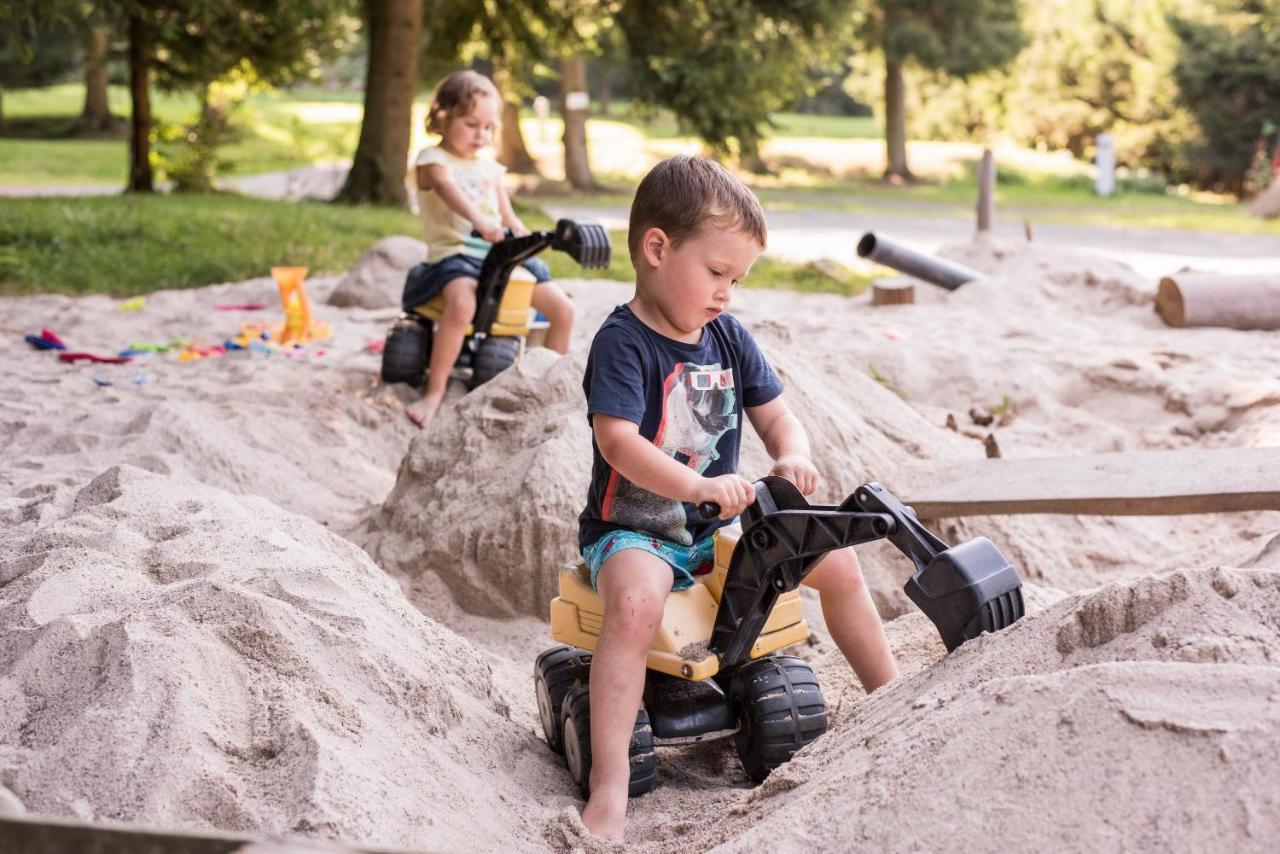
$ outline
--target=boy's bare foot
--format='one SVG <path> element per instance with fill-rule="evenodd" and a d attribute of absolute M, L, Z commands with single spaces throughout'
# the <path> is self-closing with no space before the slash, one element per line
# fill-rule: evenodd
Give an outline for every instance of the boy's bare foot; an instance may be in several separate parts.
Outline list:
<path fill-rule="evenodd" d="M 411 421 L 421 429 L 425 429 L 438 411 L 442 398 L 425 397 L 405 408 L 405 414 Z"/>
<path fill-rule="evenodd" d="M 607 839 L 622 840 L 625 817 L 628 804 L 628 785 L 625 783 L 618 787 L 601 788 L 593 786 L 589 800 L 582 813 L 582 820 L 585 827 L 595 835 Z"/>

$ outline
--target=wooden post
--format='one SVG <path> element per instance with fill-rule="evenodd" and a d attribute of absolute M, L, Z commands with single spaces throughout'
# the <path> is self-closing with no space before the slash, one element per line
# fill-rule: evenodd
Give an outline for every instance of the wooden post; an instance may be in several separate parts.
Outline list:
<path fill-rule="evenodd" d="M 1280 273 L 1259 274 L 1222 275 L 1203 273 L 1180 273 L 1163 278 L 1159 283 L 1155 303 L 1156 313 L 1171 327 L 1221 326 L 1243 330 L 1280 330 Z"/>
<path fill-rule="evenodd" d="M 993 226 L 994 210 L 994 197 L 996 178 L 996 173 L 993 152 L 989 148 L 984 150 L 978 172 L 977 231 L 981 234 L 990 232 Z"/>
<path fill-rule="evenodd" d="M 878 306 L 908 304 L 914 303 L 914 284 L 915 280 L 908 277 L 894 277 L 873 281 L 871 286 L 872 294 L 871 302 L 872 306 Z"/>

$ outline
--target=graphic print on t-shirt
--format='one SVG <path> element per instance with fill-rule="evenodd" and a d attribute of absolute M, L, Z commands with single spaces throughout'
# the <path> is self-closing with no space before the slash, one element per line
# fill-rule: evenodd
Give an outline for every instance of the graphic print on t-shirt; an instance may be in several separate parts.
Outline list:
<path fill-rule="evenodd" d="M 702 366 L 683 361 L 676 364 L 664 380 L 663 413 L 652 443 L 669 456 L 701 474 L 718 456 L 717 447 L 724 433 L 737 428 L 733 369 L 722 369 L 719 363 Z M 663 497 L 639 487 L 620 475 L 615 470 L 611 474 L 602 507 L 604 520 L 640 530 L 652 531 L 669 540 L 686 545 L 691 545 L 683 503 Z"/>

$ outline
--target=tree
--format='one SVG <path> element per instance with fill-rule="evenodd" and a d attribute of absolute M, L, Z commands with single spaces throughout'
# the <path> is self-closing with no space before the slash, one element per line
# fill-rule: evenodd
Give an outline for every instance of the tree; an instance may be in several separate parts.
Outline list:
<path fill-rule="evenodd" d="M 1213 4 L 1213 12 L 1199 20 L 1171 14 L 1170 24 L 1182 45 L 1174 71 L 1180 98 L 1194 115 L 1201 137 L 1195 147 L 1196 183 L 1241 194 L 1258 145 L 1274 132 L 1275 123 L 1280 119 L 1280 5 L 1264 0 L 1227 0 Z M 1262 146 L 1264 158 L 1270 153 L 1265 144 Z"/>
<path fill-rule="evenodd" d="M 123 21 L 127 32 L 131 99 L 129 192 L 153 192 L 154 180 L 150 158 L 151 111 L 149 90 L 153 82 L 162 88 L 204 90 L 209 84 L 248 61 L 260 79 L 278 84 L 295 79 L 333 51 L 341 4 L 335 0 L 100 0 L 99 8 L 110 20 Z"/>
<path fill-rule="evenodd" d="M 1015 58 L 1024 45 L 1018 0 L 877 0 L 867 13 L 860 29 L 862 37 L 869 49 L 882 51 L 885 65 L 884 89 L 887 177 L 908 180 L 912 177 L 907 160 L 904 66 L 911 63 L 962 78 L 1007 63 Z"/>
<path fill-rule="evenodd" d="M 423 0 L 365 0 L 363 18 L 369 46 L 362 122 L 356 153 L 345 183 L 335 200 L 340 202 L 386 204 L 404 206 L 408 203 L 405 182 L 413 103 L 418 81 L 418 64 L 423 18 Z"/>
<path fill-rule="evenodd" d="M 39 87 L 60 81 L 72 72 L 77 61 L 75 42 L 78 37 L 74 25 L 62 0 L 40 3 L 35 0 L 9 0 L 12 4 L 0 17 L 0 127 L 5 126 L 3 107 L 3 89 L 8 88 Z"/>
<path fill-rule="evenodd" d="M 84 133 L 95 134 L 112 130 L 120 122 L 119 118 L 111 114 L 108 99 L 108 62 L 110 55 L 110 29 L 107 23 L 91 15 L 84 28 L 84 63 L 85 99 L 81 115 L 75 125 L 75 130 Z"/>
<path fill-rule="evenodd" d="M 853 12 L 851 0 L 815 0 L 794 4 L 779 0 L 622 0 L 616 16 L 629 54 L 633 95 L 640 103 L 672 110 L 680 122 L 720 153 L 737 153 L 746 165 L 758 163 L 759 144 L 771 114 L 816 88 L 810 68 L 826 64 L 847 42 L 842 33 Z"/>

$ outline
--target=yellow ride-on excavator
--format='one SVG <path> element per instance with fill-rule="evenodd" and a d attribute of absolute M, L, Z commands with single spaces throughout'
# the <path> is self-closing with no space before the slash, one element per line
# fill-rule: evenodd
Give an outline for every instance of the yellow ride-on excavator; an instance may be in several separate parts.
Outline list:
<path fill-rule="evenodd" d="M 810 505 L 791 482 L 771 475 L 755 483 L 756 499 L 741 516 L 741 529 L 731 525 L 716 532 L 714 569 L 688 589 L 668 595 L 663 620 L 648 656 L 646 683 L 630 747 L 632 797 L 651 791 L 656 783 L 655 745 L 677 745 L 733 735 L 738 756 L 748 775 L 757 782 L 827 730 L 827 715 L 821 689 L 810 667 L 798 657 L 779 654 L 781 649 L 808 637 L 797 586 L 828 551 L 884 538 L 890 540 L 916 567 L 904 590 L 936 626 L 949 652 L 982 633 L 1003 630 L 1025 614 L 1018 573 L 990 540 L 978 537 L 951 548 L 927 530 L 909 509 L 876 482 L 862 485 L 839 506 Z M 587 795 L 591 763 L 589 683 L 591 660 L 602 625 L 603 605 L 581 564 L 561 572 L 558 597 L 551 602 L 551 634 L 560 644 L 537 656 L 534 676 L 539 715 L 548 745 L 564 756 L 572 777 Z M 720 513 L 715 505 L 702 505 L 697 510 L 708 519 Z"/>

